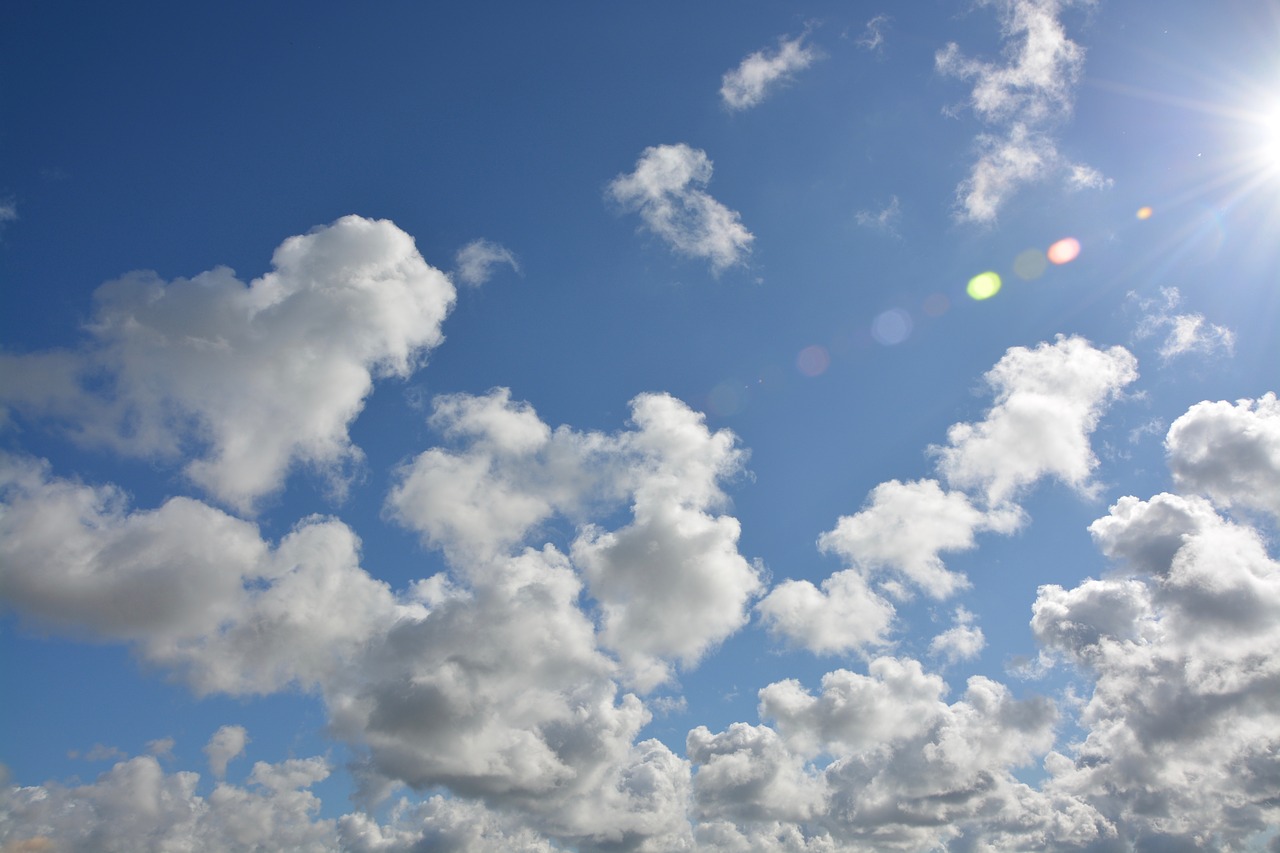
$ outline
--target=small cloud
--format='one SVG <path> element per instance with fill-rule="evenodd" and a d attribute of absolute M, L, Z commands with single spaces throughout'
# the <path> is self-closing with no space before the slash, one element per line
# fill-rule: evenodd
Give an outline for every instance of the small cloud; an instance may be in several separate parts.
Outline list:
<path fill-rule="evenodd" d="M 116 747 L 104 745 L 100 743 L 96 743 L 90 750 L 79 756 L 70 754 L 70 757 L 80 757 L 86 761 L 95 762 L 116 761 L 121 760 L 127 757 L 126 753 Z"/>
<path fill-rule="evenodd" d="M 896 236 L 898 235 L 897 225 L 901 218 L 901 208 L 899 198 L 894 194 L 886 206 L 877 211 L 867 210 L 858 211 L 855 215 L 855 221 L 859 226 L 875 229 Z"/>
<path fill-rule="evenodd" d="M 520 273 L 518 261 L 512 252 L 499 244 L 483 239 L 476 239 L 462 247 L 456 254 L 454 275 L 458 280 L 467 285 L 475 287 L 482 285 L 492 277 L 494 267 L 501 264 L 509 265 L 515 272 Z"/>
<path fill-rule="evenodd" d="M 685 713 L 688 707 L 686 698 L 683 696 L 661 696 L 654 699 L 649 703 L 652 709 L 657 715 L 664 716 Z"/>
<path fill-rule="evenodd" d="M 1181 355 L 1195 353 L 1206 355 L 1222 352 L 1229 356 L 1234 354 L 1235 335 L 1229 328 L 1208 322 L 1202 314 L 1196 313 L 1179 314 L 1174 311 L 1181 303 L 1181 295 L 1177 288 L 1162 288 L 1159 299 L 1140 299 L 1134 293 L 1129 296 L 1144 314 L 1133 334 L 1135 339 L 1140 340 L 1163 334 L 1164 340 L 1158 352 L 1165 364 Z"/>
<path fill-rule="evenodd" d="M 0 223 L 5 223 L 17 220 L 18 216 L 17 212 L 16 205 L 12 200 L 4 200 L 0 202 Z"/>
<path fill-rule="evenodd" d="M 715 273 L 742 262 L 749 251 L 754 237 L 742 224 L 738 213 L 726 207 L 701 189 L 712 177 L 712 162 L 703 151 L 683 144 L 648 147 L 641 155 L 633 172 L 619 175 L 609 184 L 607 194 L 628 210 L 639 214 L 646 228 L 661 238 L 682 255 L 709 260 Z"/>
<path fill-rule="evenodd" d="M 954 614 L 954 626 L 946 631 L 934 637 L 928 649 L 932 655 L 943 658 L 950 664 L 965 660 L 972 660 L 977 658 L 986 645 L 985 636 L 980 628 L 972 624 L 975 619 L 974 614 L 960 606 Z"/>
<path fill-rule="evenodd" d="M 230 761 L 243 753 L 245 747 L 250 740 L 244 727 L 236 725 L 224 725 L 217 730 L 204 748 L 211 771 L 216 778 L 221 779 L 225 777 L 227 765 Z"/>
<path fill-rule="evenodd" d="M 175 745 L 175 739 L 171 737 L 165 737 L 150 741 L 146 745 L 146 752 L 158 758 L 172 758 Z"/>
<path fill-rule="evenodd" d="M 1071 164 L 1065 181 L 1068 191 L 1078 191 L 1088 189 L 1108 189 L 1114 185 L 1114 180 L 1107 177 L 1097 170 L 1085 164 Z"/>
<path fill-rule="evenodd" d="M 727 108 L 734 110 L 743 110 L 757 105 L 773 90 L 789 79 L 790 75 L 809 66 L 819 56 L 815 50 L 803 44 L 804 34 L 791 39 L 781 38 L 779 48 L 775 51 L 760 50 L 747 56 L 738 67 L 724 74 L 720 93 Z"/>
<path fill-rule="evenodd" d="M 884 32 L 891 20 L 888 15 L 881 12 L 868 21 L 862 35 L 856 42 L 858 46 L 867 50 L 876 51 L 884 44 Z"/>

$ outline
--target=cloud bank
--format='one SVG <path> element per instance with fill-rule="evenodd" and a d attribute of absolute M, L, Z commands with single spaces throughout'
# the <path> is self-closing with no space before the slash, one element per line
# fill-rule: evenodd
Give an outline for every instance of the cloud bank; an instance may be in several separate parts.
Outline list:
<path fill-rule="evenodd" d="M 977 420 L 956 422 L 931 452 L 937 477 L 883 482 L 816 540 L 841 566 L 826 578 L 771 581 L 763 565 L 744 554 L 727 487 L 745 472 L 748 450 L 681 400 L 655 391 L 633 397 L 627 422 L 611 433 L 551 425 L 508 390 L 436 396 L 429 422 L 438 440 L 393 470 L 384 513 L 442 556 L 445 569 L 393 587 L 365 562 L 357 532 L 340 518 L 309 515 L 275 538 L 229 508 L 277 489 L 292 463 L 326 458 L 265 413 L 268 392 L 293 393 L 319 362 L 333 381 L 316 386 L 318 411 L 338 412 L 325 434 L 341 445 L 373 377 L 412 371 L 439 334 L 453 291 L 394 225 L 350 218 L 283 244 L 273 272 L 246 286 L 224 271 L 169 284 L 127 278 L 100 291 L 92 344 L 79 351 L 8 356 L 65 377 L 56 395 L 10 385 L 9 404 L 121 453 L 163 452 L 224 507 L 183 495 L 138 508 L 120 487 L 63 476 L 49 462 L 14 451 L 0 458 L 0 600 L 30 627 L 128 646 L 142 660 L 204 696 L 306 691 L 324 709 L 326 734 L 348 747 L 363 809 L 323 819 L 314 787 L 335 771 L 321 756 L 256 762 L 250 732 L 233 722 L 215 730 L 205 746 L 211 778 L 163 768 L 155 754 L 124 758 L 92 782 L 5 785 L 0 794 L 0 842 L 8 851 L 125 849 L 815 851 L 1246 849 L 1279 821 L 1280 573 L 1263 524 L 1280 516 L 1272 486 L 1280 477 L 1277 397 L 1196 403 L 1172 423 L 1165 441 L 1174 492 L 1121 496 L 1088 528 L 1101 557 L 1097 579 L 1040 587 L 1027 613 L 1042 670 L 1059 670 L 1073 689 L 1051 697 L 977 675 L 950 684 L 938 670 L 981 655 L 986 638 L 977 617 L 958 601 L 972 581 L 945 561 L 980 546 L 983 535 L 1035 530 L 1021 501 L 1047 477 L 1087 497 L 1097 492 L 1092 434 L 1138 375 L 1131 353 L 1073 337 L 1008 350 L 986 375 L 992 401 Z M 673 689 L 733 635 L 757 630 L 814 655 L 840 655 L 819 678 L 775 678 L 758 688 L 755 720 L 690 721 L 682 752 L 646 735 L 653 713 L 682 708 L 677 698 L 648 699 L 660 684 Z M 928 664 L 900 644 L 898 606 L 916 596 L 946 605 L 951 623 L 928 643 Z M 232 483 L 241 446 L 218 441 L 265 432 L 274 466 L 261 481 L 224 490 L 192 473 L 226 467 Z M 256 350 L 262 384 L 249 382 L 243 360 L 186 333 L 197 327 Z M 112 415 L 97 434 L 70 402 Z M 296 351 L 331 327 L 334 353 Z M 138 353 L 175 355 L 161 366 L 143 365 Z M 108 370 L 106 387 L 82 380 L 87 370 Z M 124 430 L 125 407 L 145 431 Z"/>

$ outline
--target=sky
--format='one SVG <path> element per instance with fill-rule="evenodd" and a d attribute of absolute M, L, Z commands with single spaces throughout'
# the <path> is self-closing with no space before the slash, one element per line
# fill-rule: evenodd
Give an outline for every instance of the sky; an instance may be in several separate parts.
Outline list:
<path fill-rule="evenodd" d="M 1273 0 L 680 3 L 75 4 L 17 0 L 0 13 L 0 851 L 136 851 L 1280 851 L 1280 111 L 1280 6 Z"/>

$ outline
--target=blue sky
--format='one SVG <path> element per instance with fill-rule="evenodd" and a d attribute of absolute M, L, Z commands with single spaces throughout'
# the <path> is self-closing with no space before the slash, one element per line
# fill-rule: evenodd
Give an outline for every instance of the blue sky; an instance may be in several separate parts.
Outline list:
<path fill-rule="evenodd" d="M 1280 470 L 1280 61 L 1280 5 L 993 0 L 910 4 L 418 4 L 89 8 L 18 2 L 0 15 L 0 625 L 4 684 L 0 842 L 4 850 L 1027 850 L 1276 849 Z M 973 298 L 982 273 L 999 276 L 998 293 Z"/>

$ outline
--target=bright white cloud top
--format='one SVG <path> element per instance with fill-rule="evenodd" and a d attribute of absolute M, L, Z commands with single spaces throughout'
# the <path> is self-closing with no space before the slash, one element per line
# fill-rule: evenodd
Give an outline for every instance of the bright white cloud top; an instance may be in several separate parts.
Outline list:
<path fill-rule="evenodd" d="M 318 8 L 308 22 L 275 12 L 180 11 L 189 40 L 175 47 L 154 14 L 21 10 L 0 61 L 48 98 L 9 99 L 0 181 L 0 264 L 17 285 L 0 327 L 0 612 L 10 738 L 0 750 L 0 850 L 603 851 L 824 852 L 1277 850 L 1280 821 L 1280 407 L 1276 395 L 1280 186 L 1270 173 L 1240 172 L 1239 107 L 1217 107 L 1226 74 L 1166 81 L 1154 69 L 1187 68 L 1189 54 L 1243 78 L 1275 58 L 1244 8 L 1161 10 L 1119 1 L 991 0 L 956 16 L 812 2 L 786 11 L 729 7 L 551 9 L 513 4 L 500 19 L 468 10 Z M 957 78 L 973 87 L 958 121 L 939 111 Z M 253 131 L 208 141 L 219 126 Z"/>
<path fill-rule="evenodd" d="M 716 272 L 744 261 L 754 237 L 741 223 L 739 214 L 720 203 L 700 188 L 709 183 L 712 175 L 712 163 L 705 152 L 684 144 L 647 147 L 637 162 L 634 172 L 617 176 L 609 185 L 609 195 L 627 209 L 638 213 L 647 229 L 665 241 L 679 253 L 708 260 Z"/>
<path fill-rule="evenodd" d="M 780 39 L 778 49 L 773 51 L 761 50 L 750 54 L 734 69 L 724 74 L 720 91 L 725 106 L 731 110 L 743 110 L 757 105 L 768 96 L 770 92 L 784 83 L 796 72 L 806 68 L 817 58 L 817 54 L 811 47 L 804 45 L 804 36 Z"/>

